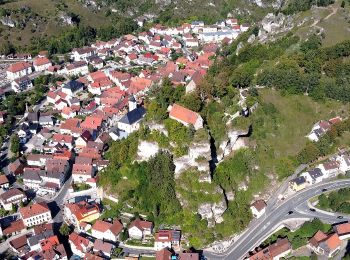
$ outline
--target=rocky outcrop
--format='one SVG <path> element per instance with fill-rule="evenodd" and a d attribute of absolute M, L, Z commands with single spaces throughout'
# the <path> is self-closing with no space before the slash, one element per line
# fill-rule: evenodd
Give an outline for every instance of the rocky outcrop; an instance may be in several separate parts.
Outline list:
<path fill-rule="evenodd" d="M 251 44 L 252 43 L 254 42 L 256 38 L 255 34 L 251 34 L 253 35 L 250 35 L 247 41 L 247 42 Z"/>
<path fill-rule="evenodd" d="M 210 175 L 209 162 L 211 159 L 211 150 L 209 141 L 206 142 L 194 143 L 189 147 L 189 151 L 187 155 L 177 158 L 174 159 L 174 163 L 176 167 L 175 170 L 175 178 L 178 178 L 182 172 L 192 167 L 196 167 L 199 171 L 206 172 L 207 172 L 209 178 L 205 178 L 206 180 L 210 179 Z"/>
<path fill-rule="evenodd" d="M 236 51 L 237 52 L 235 52 L 238 57 L 240 51 L 244 46 L 244 45 L 241 41 L 237 46 Z"/>
<path fill-rule="evenodd" d="M 280 12 L 276 15 L 272 13 L 268 13 L 262 20 L 260 26 L 260 28 L 258 38 L 260 42 L 264 42 L 271 41 L 275 40 L 278 36 L 278 35 L 282 35 L 290 31 L 295 27 L 298 27 L 303 25 L 306 21 L 310 20 L 310 17 L 307 17 L 301 20 L 294 20 L 294 16 L 290 15 L 287 16 Z"/>
<path fill-rule="evenodd" d="M 147 161 L 152 157 L 156 155 L 159 151 L 160 150 L 159 147 L 158 143 L 154 142 L 144 141 L 140 141 L 138 146 L 137 155 L 137 161 Z"/>
<path fill-rule="evenodd" d="M 221 143 L 217 152 L 217 161 L 220 162 L 227 156 L 232 152 L 241 148 L 245 147 L 245 143 L 244 140 L 241 140 L 241 137 L 248 134 L 249 130 L 229 130 L 227 139 L 222 142 Z"/>
<path fill-rule="evenodd" d="M 153 123 L 149 123 L 146 125 L 150 130 L 151 131 L 160 131 L 158 132 L 165 134 L 163 135 L 168 136 L 168 132 L 165 126 L 162 124 L 151 122 Z"/>
<path fill-rule="evenodd" d="M 226 211 L 227 207 L 224 197 L 223 197 L 221 201 L 216 203 L 204 203 L 199 206 L 198 211 L 202 218 L 207 220 L 208 222 L 208 226 L 211 227 L 215 225 L 216 223 L 220 223 L 224 221 L 222 216 L 225 211 Z"/>

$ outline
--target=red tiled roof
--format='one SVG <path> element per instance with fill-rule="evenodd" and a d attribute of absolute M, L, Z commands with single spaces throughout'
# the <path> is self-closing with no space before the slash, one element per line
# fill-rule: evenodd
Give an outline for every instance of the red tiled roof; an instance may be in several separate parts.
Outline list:
<path fill-rule="evenodd" d="M 24 70 L 31 67 L 31 64 L 26 62 L 16 62 L 18 63 L 14 63 L 10 65 L 7 69 L 7 71 L 14 73 L 20 71 Z"/>
<path fill-rule="evenodd" d="M 183 122 L 194 125 L 196 122 L 199 116 L 199 114 L 188 109 L 179 105 L 175 104 L 171 108 L 169 116 L 172 118 L 177 119 Z"/>
<path fill-rule="evenodd" d="M 335 227 L 336 231 L 338 235 L 350 234 L 350 223 L 342 223 L 344 224 L 340 224 Z"/>
<path fill-rule="evenodd" d="M 143 230 L 148 229 L 152 229 L 153 225 L 153 223 L 152 222 L 139 219 L 135 219 L 135 220 L 131 222 L 129 228 L 134 227 L 132 226 L 136 226 L 139 229 L 143 231 Z"/>
<path fill-rule="evenodd" d="M 65 129 L 73 131 L 74 130 L 77 128 L 79 128 L 80 124 L 82 120 L 77 118 L 71 118 L 69 119 L 68 119 L 64 122 L 61 124 L 60 129 Z"/>
<path fill-rule="evenodd" d="M 19 209 L 19 211 L 23 219 L 25 219 L 41 214 L 48 212 L 50 212 L 49 208 L 48 208 L 47 204 L 43 203 L 37 203 Z"/>
<path fill-rule="evenodd" d="M 55 235 L 53 236 L 52 236 L 40 242 L 41 249 L 44 250 L 49 250 L 58 245 L 59 245 L 59 243 L 58 239 L 56 235 Z"/>
<path fill-rule="evenodd" d="M 328 248 L 332 250 L 332 251 L 334 250 L 341 245 L 341 242 L 338 235 L 335 233 L 330 235 L 329 235 L 326 241 L 325 241 L 327 244 Z"/>
<path fill-rule="evenodd" d="M 90 117 L 86 117 L 84 121 L 81 123 L 80 127 L 84 129 L 88 129 L 95 130 L 102 126 L 102 118 L 94 116 L 88 116 Z"/>
<path fill-rule="evenodd" d="M 85 248 L 88 247 L 89 243 L 89 240 L 79 235 L 75 232 L 74 232 L 69 235 L 69 241 L 72 242 L 79 251 L 83 252 L 84 250 L 82 246 L 82 244 Z"/>
<path fill-rule="evenodd" d="M 100 220 L 97 220 L 93 226 L 92 225 L 92 229 L 98 231 L 102 233 L 107 232 L 105 231 L 110 230 L 114 235 L 118 235 L 123 229 L 123 225 L 117 220 L 115 220 L 113 224 L 111 223 Z"/>
<path fill-rule="evenodd" d="M 275 257 L 291 249 L 291 245 L 287 238 L 283 239 L 281 239 L 276 242 L 273 244 L 269 246 L 269 250 L 272 257 Z"/>
<path fill-rule="evenodd" d="M 131 83 L 129 89 L 129 93 L 133 93 L 134 94 L 146 89 L 150 87 L 152 84 L 153 83 L 152 80 L 144 78 L 135 77 L 131 79 Z"/>
<path fill-rule="evenodd" d="M 84 201 L 77 203 L 72 203 L 66 204 L 66 208 L 67 207 L 71 210 L 72 214 L 74 214 L 78 221 L 82 220 L 83 219 L 89 215 L 96 214 L 94 213 L 99 212 L 99 208 L 97 204 L 93 203 L 88 203 Z"/>
<path fill-rule="evenodd" d="M 198 253 L 186 252 L 181 252 L 183 253 L 179 253 L 178 260 L 199 260 L 199 255 Z"/>
<path fill-rule="evenodd" d="M 35 59 L 33 63 L 35 67 L 36 66 L 39 66 L 47 64 L 51 64 L 51 62 L 48 58 L 44 57 L 39 57 Z"/>
<path fill-rule="evenodd" d="M 165 248 L 161 250 L 157 252 L 156 253 L 156 260 L 171 260 L 172 253 L 166 248 Z"/>
<path fill-rule="evenodd" d="M 20 219 L 15 221 L 14 221 L 9 224 L 11 225 L 7 227 L 2 229 L 3 235 L 9 235 L 13 233 L 18 232 L 25 229 L 25 227 L 24 223 L 22 219 Z"/>
<path fill-rule="evenodd" d="M 95 81 L 102 78 L 106 78 L 106 74 L 102 71 L 95 71 L 97 72 L 93 72 L 89 74 L 89 75 L 93 81 Z"/>
<path fill-rule="evenodd" d="M 252 205 L 254 207 L 259 211 L 260 211 L 266 207 L 266 204 L 264 200 L 259 200 L 255 201 Z"/>
<path fill-rule="evenodd" d="M 8 183 L 9 183 L 9 181 L 6 175 L 0 175 L 0 185 L 2 185 Z"/>
<path fill-rule="evenodd" d="M 75 164 L 73 165 L 72 174 L 82 175 L 86 175 L 91 176 L 93 172 L 93 167 L 92 165 L 80 164 Z"/>
<path fill-rule="evenodd" d="M 310 239 L 309 243 L 316 247 L 317 247 L 319 243 L 327 238 L 327 235 L 321 231 L 320 230 Z"/>
<path fill-rule="evenodd" d="M 54 140 L 52 141 L 58 142 L 62 142 L 71 144 L 73 141 L 73 137 L 71 135 L 55 134 L 54 134 L 52 138 Z"/>

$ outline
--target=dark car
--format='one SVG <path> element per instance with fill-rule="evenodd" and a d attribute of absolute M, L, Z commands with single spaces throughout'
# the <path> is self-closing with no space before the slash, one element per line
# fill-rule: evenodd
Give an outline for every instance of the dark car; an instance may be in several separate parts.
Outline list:
<path fill-rule="evenodd" d="M 314 212 L 317 211 L 313 208 L 309 208 L 310 211 Z"/>
<path fill-rule="evenodd" d="M 328 190 L 325 188 L 321 190 L 323 191 L 321 192 L 326 192 Z"/>
<path fill-rule="evenodd" d="M 336 218 L 340 219 L 343 219 L 343 216 L 339 216 Z"/>
<path fill-rule="evenodd" d="M 289 211 L 288 214 L 289 215 L 293 214 L 293 211 Z"/>

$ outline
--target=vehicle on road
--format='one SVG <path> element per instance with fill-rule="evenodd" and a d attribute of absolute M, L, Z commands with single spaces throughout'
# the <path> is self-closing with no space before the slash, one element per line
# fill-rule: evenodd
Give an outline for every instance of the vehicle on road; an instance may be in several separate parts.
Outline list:
<path fill-rule="evenodd" d="M 328 190 L 325 188 L 321 190 L 323 191 L 321 192 L 326 192 Z"/>
<path fill-rule="evenodd" d="M 289 211 L 288 214 L 289 215 L 293 214 L 293 211 Z"/>
<path fill-rule="evenodd" d="M 309 208 L 310 211 L 314 212 L 317 211 L 313 208 Z"/>
<path fill-rule="evenodd" d="M 343 216 L 339 216 L 336 218 L 340 219 L 343 219 Z"/>

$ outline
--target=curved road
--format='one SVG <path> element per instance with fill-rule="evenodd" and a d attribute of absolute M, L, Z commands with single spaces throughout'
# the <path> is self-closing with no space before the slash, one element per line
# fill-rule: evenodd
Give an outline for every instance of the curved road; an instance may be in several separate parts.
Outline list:
<path fill-rule="evenodd" d="M 338 180 L 325 183 L 316 184 L 305 189 L 293 195 L 279 204 L 275 204 L 267 208 L 267 212 L 263 216 L 258 219 L 253 221 L 250 226 L 231 246 L 225 253 L 219 254 L 207 251 L 203 251 L 206 258 L 211 260 L 222 259 L 244 259 L 248 253 L 263 242 L 267 237 L 271 235 L 280 224 L 285 220 L 298 218 L 301 219 L 311 219 L 316 217 L 328 223 L 341 222 L 341 221 L 350 220 L 350 217 L 344 215 L 344 219 L 337 219 L 338 215 L 326 212 L 322 212 L 318 210 L 314 212 L 310 211 L 307 201 L 313 197 L 321 194 L 323 189 L 334 190 L 350 186 L 350 179 L 345 179 L 341 180 Z M 287 213 L 293 211 L 292 215 Z"/>

